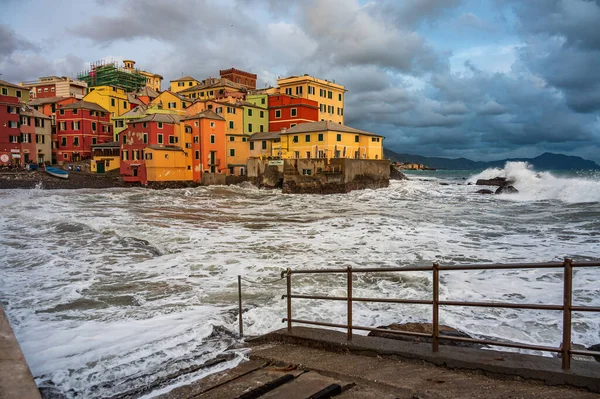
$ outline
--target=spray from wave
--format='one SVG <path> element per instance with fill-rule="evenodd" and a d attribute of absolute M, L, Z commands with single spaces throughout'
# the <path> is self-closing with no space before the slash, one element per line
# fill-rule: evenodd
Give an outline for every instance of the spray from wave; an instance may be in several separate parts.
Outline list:
<path fill-rule="evenodd" d="M 559 200 L 568 203 L 581 203 L 600 202 L 600 179 L 596 176 L 583 177 L 571 176 L 557 176 L 550 172 L 538 172 L 534 170 L 533 166 L 525 162 L 507 162 L 503 169 L 497 168 L 490 168 L 469 178 L 467 182 L 474 183 L 479 179 L 491 179 L 497 177 L 503 177 L 512 182 L 513 186 L 519 190 L 518 194 L 511 194 L 506 197 L 519 201 Z"/>

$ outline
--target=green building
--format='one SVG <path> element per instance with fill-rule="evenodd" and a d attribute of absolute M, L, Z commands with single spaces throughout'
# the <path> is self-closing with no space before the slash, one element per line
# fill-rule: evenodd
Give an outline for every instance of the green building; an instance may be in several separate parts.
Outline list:
<path fill-rule="evenodd" d="M 249 135 L 258 132 L 267 132 L 269 128 L 268 96 L 267 94 L 266 94 L 255 94 L 247 96 L 246 101 L 241 103 L 243 107 L 243 129 L 244 133 Z"/>

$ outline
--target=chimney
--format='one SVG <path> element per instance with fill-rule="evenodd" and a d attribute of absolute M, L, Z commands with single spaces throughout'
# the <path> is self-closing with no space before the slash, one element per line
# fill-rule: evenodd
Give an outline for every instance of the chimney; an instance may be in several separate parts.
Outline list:
<path fill-rule="evenodd" d="M 281 128 L 281 133 L 285 134 L 287 131 L 287 129 L 285 128 Z"/>

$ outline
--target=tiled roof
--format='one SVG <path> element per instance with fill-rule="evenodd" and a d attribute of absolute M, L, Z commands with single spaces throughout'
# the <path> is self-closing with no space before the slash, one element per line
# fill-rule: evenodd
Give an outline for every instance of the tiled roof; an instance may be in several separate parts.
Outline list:
<path fill-rule="evenodd" d="M 186 81 L 193 80 L 197 81 L 198 80 L 190 76 L 185 76 L 187 77 L 184 77 L 177 79 L 171 81 L 171 82 L 182 81 Z"/>
<path fill-rule="evenodd" d="M 348 133 L 361 134 L 365 135 L 383 137 L 383 136 L 353 128 L 348 126 L 343 125 L 329 121 L 320 121 L 318 122 L 313 122 L 301 123 L 293 127 L 289 128 L 286 132 L 282 132 L 281 134 L 292 134 L 313 132 L 330 131 L 334 131 Z"/>
<path fill-rule="evenodd" d="M 120 148 L 120 143 L 118 142 L 116 142 L 112 141 L 114 142 L 109 142 L 105 143 L 95 144 L 90 147 L 94 148 Z"/>
<path fill-rule="evenodd" d="M 280 132 L 258 132 L 253 134 L 249 137 L 249 141 L 267 140 L 271 140 L 276 139 L 280 137 Z"/>
<path fill-rule="evenodd" d="M 86 109 L 93 110 L 95 111 L 108 113 L 109 111 L 105 109 L 97 104 L 86 101 L 81 100 L 72 104 L 64 105 L 66 106 L 61 107 L 61 109 Z"/>
<path fill-rule="evenodd" d="M 5 86 L 18 89 L 24 90 L 28 90 L 27 88 L 11 83 L 0 79 L 0 86 Z"/>
<path fill-rule="evenodd" d="M 143 105 L 139 105 L 118 117 L 113 118 L 116 119 L 124 119 L 141 117 L 147 114 L 146 113 L 147 108 L 146 106 L 142 104 Z"/>
<path fill-rule="evenodd" d="M 176 151 L 183 151 L 183 149 L 181 147 L 177 146 L 171 146 L 167 145 L 163 146 L 159 145 L 149 145 L 148 148 L 157 150 Z"/>
<path fill-rule="evenodd" d="M 180 121 L 180 117 L 176 115 L 158 113 L 154 113 L 146 116 L 142 118 L 134 120 L 134 123 L 153 122 L 160 122 L 174 124 L 178 124 Z"/>
<path fill-rule="evenodd" d="M 157 92 L 157 91 L 150 87 L 146 86 L 143 87 L 136 92 L 134 93 L 138 96 L 147 96 L 153 99 L 154 98 L 158 97 L 160 93 Z"/>
<path fill-rule="evenodd" d="M 194 115 L 184 117 L 182 120 L 186 120 L 203 118 L 217 120 L 226 120 L 223 117 L 211 110 L 206 110 L 201 112 Z"/>
<path fill-rule="evenodd" d="M 27 104 L 33 106 L 38 105 L 55 103 L 65 99 L 71 98 L 73 97 L 49 97 L 45 98 L 37 98 L 32 100 Z"/>
<path fill-rule="evenodd" d="M 48 119 L 52 119 L 52 118 L 38 111 L 30 106 L 26 106 L 25 110 L 20 112 L 22 115 L 26 115 L 35 117 L 40 118 Z"/>

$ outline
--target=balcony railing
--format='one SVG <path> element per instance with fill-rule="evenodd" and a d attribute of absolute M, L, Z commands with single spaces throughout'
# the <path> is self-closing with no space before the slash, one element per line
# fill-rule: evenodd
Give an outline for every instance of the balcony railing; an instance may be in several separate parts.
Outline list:
<path fill-rule="evenodd" d="M 600 262 L 573 262 L 570 258 L 561 263 L 537 263 L 445 266 L 435 263 L 431 266 L 415 267 L 369 268 L 358 268 L 295 270 L 288 269 L 281 274 L 287 281 L 287 293 L 282 297 L 287 299 L 287 317 L 282 320 L 287 323 L 287 328 L 291 333 L 294 323 L 347 329 L 347 340 L 352 340 L 353 330 L 372 331 L 411 336 L 432 338 L 432 352 L 438 352 L 440 339 L 547 352 L 560 353 L 562 358 L 562 368 L 566 370 L 570 368 L 572 354 L 595 356 L 600 356 L 600 352 L 585 350 L 573 349 L 571 340 L 572 326 L 572 312 L 600 312 L 600 306 L 576 306 L 572 305 L 573 285 L 573 268 L 600 267 Z M 543 269 L 564 269 L 563 304 L 532 304 L 489 302 L 444 301 L 439 299 L 440 272 L 452 271 L 501 270 L 518 269 L 522 270 Z M 461 337 L 439 334 L 439 307 L 457 307 L 473 307 L 517 309 L 563 311 L 562 331 L 562 345 L 557 347 L 510 342 L 500 342 L 491 340 Z M 353 302 L 370 302 L 425 305 L 432 305 L 432 333 L 411 332 L 354 325 L 352 318 Z M 352 281 L 355 274 L 366 273 L 389 273 L 392 272 L 432 272 L 433 287 L 431 300 L 354 297 Z M 292 299 L 301 300 L 320 300 L 345 301 L 347 305 L 347 323 L 342 324 L 296 319 L 292 318 Z M 346 274 L 347 296 L 303 295 L 292 293 L 292 276 L 305 274 Z"/>

